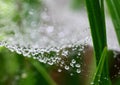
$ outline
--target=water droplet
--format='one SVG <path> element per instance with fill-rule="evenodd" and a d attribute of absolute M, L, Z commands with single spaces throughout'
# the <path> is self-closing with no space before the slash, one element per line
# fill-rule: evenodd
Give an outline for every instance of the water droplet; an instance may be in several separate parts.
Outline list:
<path fill-rule="evenodd" d="M 37 57 L 33 57 L 33 59 L 37 59 Z"/>
<path fill-rule="evenodd" d="M 62 72 L 62 70 L 60 69 L 58 69 L 58 72 Z"/>
<path fill-rule="evenodd" d="M 49 66 L 50 65 L 51 65 L 55 64 L 51 61 L 48 61 Z M 44 62 L 44 61 L 43 60 L 43 62 Z"/>
<path fill-rule="evenodd" d="M 82 55 L 80 54 L 82 53 L 78 53 L 78 56 Z"/>
<path fill-rule="evenodd" d="M 64 61 L 62 59 L 61 64 L 64 64 Z"/>
<path fill-rule="evenodd" d="M 67 56 L 68 54 L 68 50 L 63 50 L 62 54 L 63 56 Z"/>
<path fill-rule="evenodd" d="M 65 69 L 68 70 L 69 70 L 69 66 L 65 65 Z"/>
<path fill-rule="evenodd" d="M 73 76 L 73 73 L 70 73 L 70 76 Z"/>
<path fill-rule="evenodd" d="M 27 74 L 26 73 L 22 73 L 21 76 L 21 78 L 26 78 L 27 76 Z"/>
<path fill-rule="evenodd" d="M 76 61 L 75 59 L 72 59 L 72 62 L 73 64 L 77 62 Z"/>
<path fill-rule="evenodd" d="M 92 85 L 95 83 L 93 82 L 89 83 Z"/>
<path fill-rule="evenodd" d="M 100 82 L 100 80 L 97 81 Z"/>
<path fill-rule="evenodd" d="M 69 66 L 74 67 L 74 64 L 72 63 L 69 64 L 71 65 Z"/>
<path fill-rule="evenodd" d="M 76 64 L 75 67 L 79 68 L 80 66 L 80 64 Z"/>
<path fill-rule="evenodd" d="M 76 70 L 77 73 L 81 73 L 81 70 L 79 69 Z"/>

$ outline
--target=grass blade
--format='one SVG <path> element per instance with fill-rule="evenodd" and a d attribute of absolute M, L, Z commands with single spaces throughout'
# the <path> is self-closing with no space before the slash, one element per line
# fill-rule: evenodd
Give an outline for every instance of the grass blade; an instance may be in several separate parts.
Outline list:
<path fill-rule="evenodd" d="M 108 57 L 108 51 L 107 51 L 107 47 L 105 47 L 101 56 L 101 58 L 99 62 L 97 69 L 96 70 L 94 77 L 94 76 L 91 84 L 94 84 L 94 85 L 111 85 L 111 82 L 108 75 L 108 72 L 106 71 L 106 73 L 105 72 L 103 73 L 103 68 L 105 71 L 106 69 L 104 69 L 106 67 L 106 65 L 108 65 L 108 64 L 106 64 L 106 60 L 108 60 L 107 56 Z M 102 72 L 105 77 L 108 78 L 105 80 L 104 81 L 101 81 Z M 102 84 L 99 83 L 104 82 Z M 108 62 L 107 63 L 108 63 Z M 103 79 L 102 79 L 103 80 Z M 108 79 L 108 80 L 107 79 Z"/>
<path fill-rule="evenodd" d="M 91 31 L 93 42 L 95 55 L 96 57 L 97 66 L 98 65 L 100 58 L 102 52 L 104 48 L 107 44 L 106 37 L 106 29 L 105 24 L 104 9 L 104 5 L 103 0 L 100 0 L 102 2 L 99 2 L 99 0 L 92 0 L 86 0 L 86 4 L 88 15 L 89 20 L 90 24 Z"/>
<path fill-rule="evenodd" d="M 113 22 L 116 33 L 119 44 L 120 46 L 120 0 L 106 0 L 109 11 L 111 15 L 112 21 Z"/>
<path fill-rule="evenodd" d="M 96 59 L 97 68 L 96 73 L 93 77 L 93 81 L 92 79 L 94 85 L 111 85 L 111 82 L 109 77 L 108 64 L 108 57 L 106 60 L 107 52 L 108 54 L 107 50 L 107 46 L 106 31 L 105 21 L 104 6 L 104 0 L 86 0 L 86 4 L 88 15 L 89 20 L 90 24 L 91 31 L 94 48 L 94 51 Z M 104 75 L 104 77 L 107 77 L 108 79 L 109 80 L 105 80 L 104 81 L 103 76 L 101 78 L 101 75 Z M 98 81 L 103 81 L 101 82 Z"/>
<path fill-rule="evenodd" d="M 40 74 L 41 72 L 41 74 L 49 85 L 57 85 L 48 74 L 44 68 L 40 65 L 40 63 L 32 59 L 29 59 L 29 60 L 33 66 L 37 69 Z"/>

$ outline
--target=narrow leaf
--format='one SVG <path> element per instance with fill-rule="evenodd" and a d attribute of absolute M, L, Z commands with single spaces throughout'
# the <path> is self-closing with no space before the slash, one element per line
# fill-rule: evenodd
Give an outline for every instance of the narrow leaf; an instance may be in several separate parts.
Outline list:
<path fill-rule="evenodd" d="M 104 48 L 103 53 L 102 53 L 100 61 L 99 61 L 98 67 L 96 68 L 96 71 L 92 81 L 92 84 L 94 84 L 94 85 L 111 85 L 111 81 L 109 79 L 108 76 L 106 76 L 106 74 L 108 75 L 108 72 L 107 73 L 105 73 L 105 75 L 104 75 L 103 70 L 106 67 L 107 64 L 106 64 L 106 61 L 108 58 L 107 57 L 109 56 L 107 54 L 108 54 L 107 47 Z M 102 72 L 104 76 L 106 76 L 105 78 L 107 79 L 104 80 L 104 82 L 106 82 L 106 83 L 99 84 L 101 83 L 101 76 L 102 76 Z M 108 63 L 108 62 L 107 62 Z M 108 78 L 108 79 L 107 78 Z"/>
<path fill-rule="evenodd" d="M 118 40 L 120 46 L 120 0 L 106 0 L 109 11 L 111 15 L 112 21 L 113 22 L 116 33 Z"/>
<path fill-rule="evenodd" d="M 96 59 L 97 65 L 98 65 L 100 58 L 102 52 L 104 48 L 107 44 L 106 37 L 106 31 L 105 22 L 104 9 L 104 5 L 103 0 L 98 1 L 100 0 L 86 0 L 86 4 L 88 15 L 89 20 L 90 24 L 91 31 L 93 42 L 94 48 Z"/>

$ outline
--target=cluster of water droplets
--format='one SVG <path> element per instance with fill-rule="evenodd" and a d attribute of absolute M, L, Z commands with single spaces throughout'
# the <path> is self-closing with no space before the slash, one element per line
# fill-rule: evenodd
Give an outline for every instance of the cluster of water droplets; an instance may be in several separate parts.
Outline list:
<path fill-rule="evenodd" d="M 53 65 L 58 66 L 58 72 L 62 72 L 62 70 L 72 71 L 73 72 L 72 70 L 74 70 L 74 72 L 79 73 L 81 73 L 82 57 L 81 55 L 84 53 L 84 49 L 86 45 L 87 47 L 87 43 L 81 44 L 79 43 L 81 42 L 77 42 L 73 44 L 65 45 L 61 47 L 53 47 L 45 49 L 46 48 L 36 48 L 29 46 L 31 45 L 25 46 L 18 44 L 10 44 L 12 43 L 8 44 L 10 43 L 3 41 L 1 42 L 0 43 L 0 47 L 3 46 L 7 48 L 12 52 L 16 52 L 17 54 L 21 54 L 26 57 L 35 59 L 42 63 L 50 65 Z M 72 73 L 71 74 L 72 76 Z"/>
<path fill-rule="evenodd" d="M 21 54 L 26 57 L 31 57 L 43 63 L 51 65 L 56 65 L 60 68 L 58 68 L 58 72 L 61 72 L 64 68 L 64 70 L 71 71 L 73 70 L 78 73 L 81 73 L 82 58 L 81 56 L 84 51 L 84 47 L 88 45 L 86 44 L 91 40 L 90 35 L 87 18 L 87 14 L 83 13 L 75 13 L 71 12 L 66 6 L 68 5 L 63 5 L 65 6 L 64 8 L 57 4 L 61 4 L 63 3 L 58 3 L 58 1 L 52 1 L 42 0 L 41 4 L 38 3 L 33 6 L 29 3 L 25 2 L 21 4 L 22 9 L 20 10 L 18 9 L 16 10 L 20 12 L 13 15 L 20 15 L 18 16 L 12 16 L 16 19 L 18 19 L 18 21 L 11 21 L 13 20 L 10 15 L 10 21 L 8 21 L 8 17 L 7 16 L 3 17 L 3 20 L 5 20 L 4 24 L 1 28 L 0 34 L 0 38 L 4 38 L 5 39 L 1 39 L 0 46 L 4 46 L 13 52 L 15 51 L 16 53 Z M 15 9 L 13 9 L 14 13 Z M 9 23 L 9 24 L 6 23 L 10 22 Z M 70 74 L 73 75 L 73 74 L 74 73 Z"/>

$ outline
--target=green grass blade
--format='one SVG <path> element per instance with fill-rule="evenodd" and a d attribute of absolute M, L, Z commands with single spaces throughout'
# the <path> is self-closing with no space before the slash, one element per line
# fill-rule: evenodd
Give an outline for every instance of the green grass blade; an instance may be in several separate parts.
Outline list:
<path fill-rule="evenodd" d="M 112 22 L 113 22 L 116 33 L 118 39 L 119 45 L 120 43 L 120 0 L 106 0 L 108 8 L 112 18 Z"/>
<path fill-rule="evenodd" d="M 98 67 L 96 68 L 96 71 L 91 84 L 94 84 L 94 85 L 111 85 L 111 81 L 110 81 L 109 76 L 107 76 L 108 74 L 107 70 L 106 73 L 103 72 L 103 70 L 106 70 L 106 69 L 104 69 L 106 67 L 106 65 L 109 65 L 105 63 L 109 63 L 105 61 L 108 60 L 107 56 L 108 57 L 108 50 L 107 50 L 107 47 L 104 48 L 103 52 L 102 52 L 101 58 L 99 62 Z M 102 78 L 102 81 L 101 80 L 102 73 L 103 73 L 103 75 L 105 76 L 105 78 L 107 78 L 107 79 L 105 79 L 104 82 Z M 101 83 L 101 82 L 103 82 Z M 107 74 L 107 75 L 106 74 Z"/>
<path fill-rule="evenodd" d="M 104 48 L 107 44 L 106 37 L 106 29 L 105 24 L 104 9 L 104 5 L 103 0 L 98 1 L 100 0 L 86 0 L 86 4 L 88 15 L 89 20 L 90 24 L 91 31 L 93 42 L 94 48 L 96 59 L 97 65 L 99 63 L 100 57 L 102 52 Z"/>
<path fill-rule="evenodd" d="M 93 40 L 94 50 L 96 58 L 97 67 L 96 70 L 96 74 L 93 76 L 93 80 L 92 81 L 94 85 L 111 85 L 111 81 L 109 77 L 108 65 L 107 46 L 106 31 L 105 21 L 104 6 L 104 0 L 86 0 L 86 3 L 88 14 L 90 25 L 92 37 Z M 103 76 L 107 78 L 109 80 L 105 80 L 103 77 Z"/>
<path fill-rule="evenodd" d="M 40 63 L 32 59 L 29 59 L 29 60 L 31 63 L 38 71 L 43 77 L 49 85 L 57 85 L 52 79 L 43 67 L 43 66 L 40 65 Z"/>

